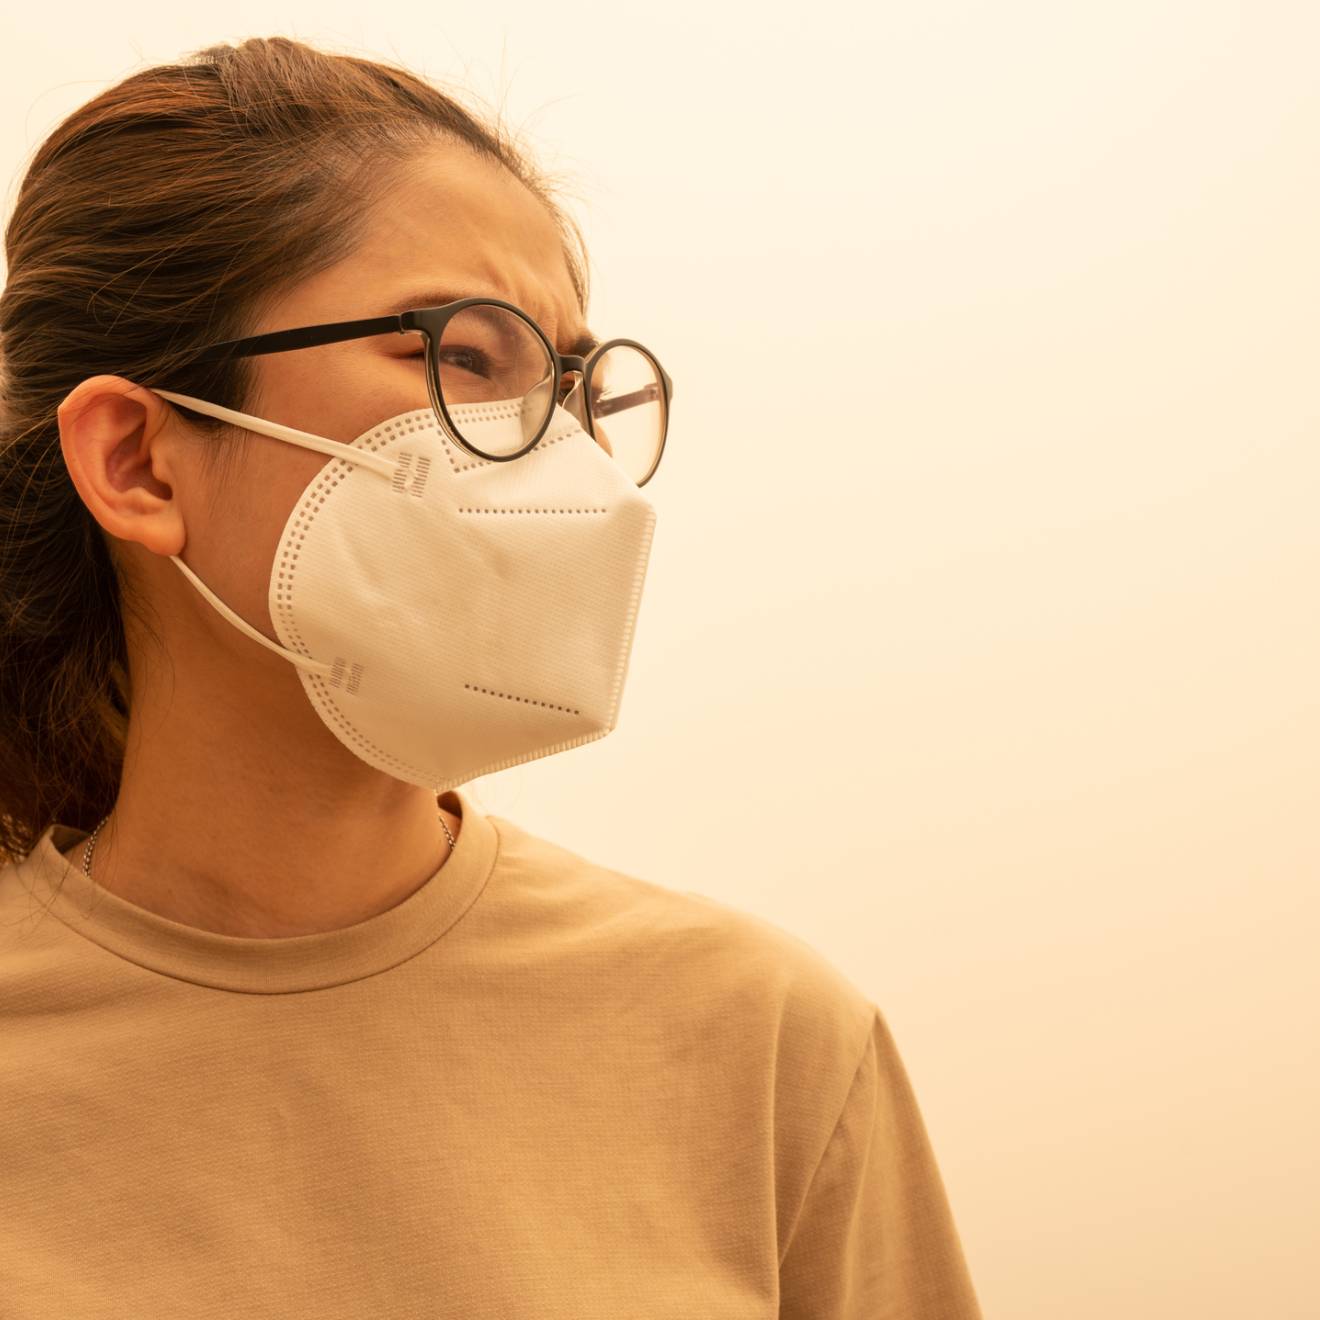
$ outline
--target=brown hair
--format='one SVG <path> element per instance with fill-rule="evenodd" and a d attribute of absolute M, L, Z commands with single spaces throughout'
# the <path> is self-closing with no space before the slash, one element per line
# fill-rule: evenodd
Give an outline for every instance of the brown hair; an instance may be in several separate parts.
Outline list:
<path fill-rule="evenodd" d="M 496 116 L 479 116 L 416 75 L 392 65 L 319 50 L 283 36 L 210 46 L 176 63 L 147 67 L 104 91 L 63 120 L 34 153 L 5 233 L 8 280 L 0 304 L 0 863 L 25 856 L 55 820 L 89 830 L 113 808 L 122 769 L 130 696 L 123 608 L 159 641 L 142 604 L 116 573 L 107 540 L 76 491 L 63 460 L 55 408 L 88 375 L 115 374 L 247 410 L 251 405 L 250 360 L 187 366 L 189 354 L 211 342 L 242 336 L 281 290 L 349 254 L 372 203 L 386 189 L 390 170 L 436 139 L 465 146 L 505 166 L 545 204 L 555 222 L 581 309 L 587 308 L 588 261 L 581 231 L 552 198 L 551 178 L 517 148 Z M 206 453 L 224 465 L 234 457 L 237 434 L 225 424 L 200 416 L 194 421 L 217 441 Z"/>

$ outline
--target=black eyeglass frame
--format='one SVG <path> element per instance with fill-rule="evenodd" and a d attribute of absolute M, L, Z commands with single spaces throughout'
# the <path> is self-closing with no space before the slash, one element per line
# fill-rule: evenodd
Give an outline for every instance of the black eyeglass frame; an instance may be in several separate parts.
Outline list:
<path fill-rule="evenodd" d="M 536 321 L 515 304 L 497 298 L 472 296 L 437 306 L 407 310 L 399 314 L 293 328 L 212 344 L 190 356 L 189 363 L 221 361 L 234 357 L 256 356 L 389 333 L 422 333 L 426 346 L 427 378 L 430 401 L 452 439 L 473 455 L 494 462 L 510 462 L 530 452 L 544 435 L 554 415 L 552 406 L 534 438 L 521 450 L 507 455 L 489 455 L 463 438 L 446 408 L 440 385 L 438 347 L 445 327 L 456 314 L 473 305 L 492 305 L 516 314 L 532 329 L 544 346 L 554 369 L 553 397 L 558 400 L 564 373 L 575 370 L 582 379 L 583 400 L 580 420 L 595 441 L 593 412 L 609 413 L 637 403 L 639 393 L 654 396 L 649 387 L 605 401 L 593 411 L 590 395 L 592 371 L 608 349 L 623 345 L 642 352 L 652 362 L 664 387 L 662 438 L 651 468 L 637 486 L 645 486 L 659 466 L 667 439 L 670 403 L 673 395 L 673 381 L 653 353 L 638 341 L 619 337 L 599 343 L 587 356 L 559 353 Z"/>

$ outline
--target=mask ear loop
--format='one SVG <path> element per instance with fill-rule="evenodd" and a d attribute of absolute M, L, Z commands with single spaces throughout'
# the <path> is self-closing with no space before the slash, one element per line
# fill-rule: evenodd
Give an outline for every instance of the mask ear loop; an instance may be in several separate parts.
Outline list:
<path fill-rule="evenodd" d="M 392 480 L 398 467 L 395 461 L 385 456 L 358 449 L 352 446 L 189 396 L 162 389 L 154 389 L 158 395 L 208 415 L 262 434 L 365 466 Z M 267 637 L 244 619 L 213 592 L 178 555 L 170 555 L 171 559 L 219 613 L 253 640 L 297 666 L 328 679 L 334 675 L 338 666 L 296 653 Z"/>
<path fill-rule="evenodd" d="M 157 388 L 153 391 L 160 396 L 210 416 L 262 434 L 365 466 L 392 480 L 397 468 L 396 462 L 389 457 L 368 452 L 334 440 L 171 391 Z"/>
<path fill-rule="evenodd" d="M 177 554 L 169 556 L 219 613 L 253 640 L 295 665 L 328 679 L 335 673 L 337 666 L 292 651 L 273 641 L 250 624 L 216 595 Z"/>

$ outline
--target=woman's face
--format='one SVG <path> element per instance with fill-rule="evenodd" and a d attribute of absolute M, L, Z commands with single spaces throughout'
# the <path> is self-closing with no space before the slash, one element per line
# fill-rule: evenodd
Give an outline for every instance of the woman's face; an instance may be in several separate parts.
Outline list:
<path fill-rule="evenodd" d="M 282 294 L 248 334 L 364 317 L 486 293 L 510 301 L 531 315 L 562 352 L 586 331 L 554 223 L 542 204 L 505 169 L 464 149 L 443 146 L 428 150 L 398 172 L 399 182 L 377 206 L 353 255 Z M 252 663 L 292 670 L 285 661 L 245 640 L 204 601 L 165 555 L 176 552 L 222 600 L 268 636 L 274 636 L 267 596 L 271 564 L 286 521 L 301 493 L 329 456 L 252 432 L 237 462 L 211 471 L 199 463 L 199 445 L 218 443 L 190 427 L 187 414 L 175 412 L 168 421 L 164 464 L 146 464 L 146 478 L 174 500 L 185 543 L 178 545 L 179 527 L 165 520 L 135 522 L 133 507 L 118 508 L 119 520 L 107 529 L 124 542 L 142 542 L 124 547 L 152 587 L 191 598 L 189 609 L 200 611 L 205 637 L 224 636 L 226 646 L 250 647 Z M 347 443 L 387 417 L 429 406 L 422 338 L 393 332 L 378 336 L 251 358 L 255 388 L 245 412 Z"/>

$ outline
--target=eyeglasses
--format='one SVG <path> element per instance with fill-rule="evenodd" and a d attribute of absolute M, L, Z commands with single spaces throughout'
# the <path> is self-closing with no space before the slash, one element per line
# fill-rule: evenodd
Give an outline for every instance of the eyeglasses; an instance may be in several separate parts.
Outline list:
<path fill-rule="evenodd" d="M 204 362 L 267 354 L 395 332 L 420 334 L 424 342 L 429 399 L 441 427 L 453 440 L 478 458 L 499 462 L 513 461 L 532 450 L 549 427 L 557 405 L 566 409 L 639 486 L 644 486 L 657 469 L 664 450 L 673 383 L 652 352 L 636 341 L 617 337 L 594 346 L 586 356 L 559 353 L 539 325 L 516 305 L 496 298 L 468 298 L 385 316 L 288 329 L 209 345 L 189 359 Z M 570 373 L 577 377 L 566 393 L 560 394 Z"/>

